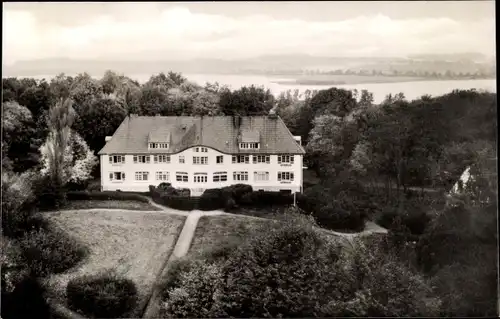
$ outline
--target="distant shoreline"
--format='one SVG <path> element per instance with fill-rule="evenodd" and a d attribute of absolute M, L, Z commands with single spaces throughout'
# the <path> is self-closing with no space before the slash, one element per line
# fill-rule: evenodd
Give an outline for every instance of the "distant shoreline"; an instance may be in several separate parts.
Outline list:
<path fill-rule="evenodd" d="M 280 85 L 310 86 L 313 85 L 348 85 L 371 84 L 386 84 L 395 83 L 418 82 L 431 82 L 454 81 L 462 81 L 485 80 L 496 80 L 496 78 L 427 78 L 417 77 L 413 78 L 405 77 L 389 77 L 373 76 L 371 79 L 366 77 L 362 79 L 351 78 L 343 80 L 339 80 L 303 79 L 279 80 L 269 81 L 272 83 Z"/>

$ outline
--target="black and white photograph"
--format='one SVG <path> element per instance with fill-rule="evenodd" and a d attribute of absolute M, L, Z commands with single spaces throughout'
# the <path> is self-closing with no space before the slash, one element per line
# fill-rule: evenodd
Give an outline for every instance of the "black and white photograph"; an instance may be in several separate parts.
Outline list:
<path fill-rule="evenodd" d="M 263 318 L 498 317 L 500 310 L 498 236 L 497 109 L 495 1 L 310 1 L 2 2 L 1 234 L 1 319 L 196 318 Z"/>

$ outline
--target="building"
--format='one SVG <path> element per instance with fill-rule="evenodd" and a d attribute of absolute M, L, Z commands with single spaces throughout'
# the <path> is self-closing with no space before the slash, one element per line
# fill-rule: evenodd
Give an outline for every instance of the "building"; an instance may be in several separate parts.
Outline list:
<path fill-rule="evenodd" d="M 152 117 L 131 115 L 125 118 L 112 137 L 106 137 L 106 144 L 99 152 L 102 190 L 147 191 L 149 185 L 158 185 L 163 182 L 168 182 L 177 188 L 190 188 L 192 196 L 199 196 L 207 188 L 219 188 L 239 183 L 252 185 L 254 190 L 297 192 L 302 192 L 303 178 L 302 174 L 304 149 L 300 144 L 300 138 L 292 135 L 280 117 L 272 113 L 267 116 L 237 117 L 226 116 L 210 117 L 168 117 L 156 116 Z"/>

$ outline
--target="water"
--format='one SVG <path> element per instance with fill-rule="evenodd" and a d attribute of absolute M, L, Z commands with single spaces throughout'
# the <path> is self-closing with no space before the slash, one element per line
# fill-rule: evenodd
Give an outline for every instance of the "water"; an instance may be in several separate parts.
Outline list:
<path fill-rule="evenodd" d="M 389 83 L 371 83 L 336 85 L 336 87 L 350 90 L 355 89 L 359 91 L 365 89 L 374 94 L 374 103 L 379 103 L 389 94 L 396 94 L 402 92 L 408 100 L 418 98 L 424 95 L 439 96 L 450 92 L 455 89 L 470 89 L 485 90 L 496 93 L 496 80 L 492 79 L 481 79 L 479 80 L 455 80 L 433 81 L 421 81 Z M 293 79 L 281 79 L 255 75 L 234 75 L 212 74 L 182 74 L 189 80 L 197 83 L 203 85 L 207 82 L 218 82 L 222 85 L 227 85 L 233 89 L 237 89 L 243 86 L 255 85 L 262 86 L 271 90 L 273 94 L 277 95 L 281 92 L 291 89 L 292 90 L 299 89 L 300 93 L 306 90 L 318 90 L 330 88 L 333 85 L 298 85 L 293 83 L 287 84 L 281 84 L 273 83 L 273 81 L 289 81 Z M 130 74 L 129 77 L 141 83 L 145 82 L 150 78 L 151 74 Z M 33 76 L 33 78 L 40 79 L 44 78 L 48 80 L 54 76 Z M 103 75 L 98 75 L 94 78 L 99 78 Z"/>

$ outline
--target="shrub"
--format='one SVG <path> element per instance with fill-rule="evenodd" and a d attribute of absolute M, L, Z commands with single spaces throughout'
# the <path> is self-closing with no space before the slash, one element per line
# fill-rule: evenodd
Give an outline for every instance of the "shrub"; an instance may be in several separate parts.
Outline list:
<path fill-rule="evenodd" d="M 67 298 L 69 307 L 86 315 L 98 318 L 116 318 L 126 316 L 135 306 L 137 302 L 137 289 L 135 285 L 131 280 L 112 274 L 107 274 L 103 275 L 85 276 L 70 280 L 67 286 Z"/>
<path fill-rule="evenodd" d="M 180 196 L 178 196 L 160 195 L 160 196 L 153 200 L 156 202 L 162 205 L 163 205 L 176 209 L 180 210 L 189 211 L 196 209 L 197 205 L 197 201 L 195 198 Z"/>
<path fill-rule="evenodd" d="M 70 200 L 128 200 L 144 202 L 149 202 L 149 200 L 143 196 L 138 194 L 132 193 L 119 192 L 109 191 L 98 192 L 76 191 L 72 191 L 67 193 L 67 199 Z"/>
<path fill-rule="evenodd" d="M 25 276 L 15 287 L 12 293 L 5 293 L 2 290 L 2 303 L 1 312 L 2 318 L 8 319 L 27 318 L 35 318 L 46 319 L 53 318 L 49 307 L 44 296 L 45 290 L 37 277 L 29 276 Z"/>
<path fill-rule="evenodd" d="M 35 195 L 37 200 L 37 205 L 39 209 L 44 211 L 49 210 L 56 209 L 62 207 L 66 202 L 66 190 L 64 186 L 59 184 L 60 183 L 56 180 L 51 179 L 49 175 L 42 177 L 38 178 L 33 182 Z"/>
<path fill-rule="evenodd" d="M 251 185 L 243 184 L 236 184 L 225 187 L 223 187 L 222 190 L 224 194 L 225 197 L 228 198 L 230 197 L 234 199 L 236 203 L 239 203 L 244 195 L 248 193 L 251 193 L 253 190 Z"/>
<path fill-rule="evenodd" d="M 225 205 L 225 201 L 224 194 L 222 190 L 223 189 L 206 189 L 200 198 L 199 203 L 199 209 L 202 210 L 208 211 L 210 210 L 223 209 Z"/>
<path fill-rule="evenodd" d="M 37 276 L 45 276 L 52 273 L 58 273 L 63 272 L 75 265 L 87 256 L 88 252 L 87 248 L 61 230 L 53 226 L 46 228 L 37 229 L 29 232 L 25 237 L 20 240 L 20 244 L 24 261 L 28 264 L 31 272 Z"/>
<path fill-rule="evenodd" d="M 279 192 L 263 191 L 255 191 L 257 192 L 248 193 L 243 196 L 241 202 L 242 205 L 249 205 L 259 207 L 265 207 L 277 205 L 281 206 L 282 205 L 293 205 L 293 200 L 294 194 L 288 194 Z"/>
<path fill-rule="evenodd" d="M 34 194 L 31 189 L 29 184 L 29 180 L 23 176 L 16 175 L 12 174 L 2 173 L 2 233 L 7 236 L 12 237 L 17 237 L 23 235 L 26 230 L 26 223 L 36 210 L 36 200 Z"/>

